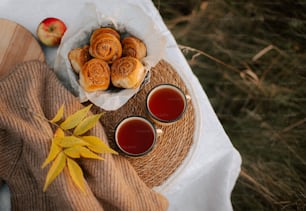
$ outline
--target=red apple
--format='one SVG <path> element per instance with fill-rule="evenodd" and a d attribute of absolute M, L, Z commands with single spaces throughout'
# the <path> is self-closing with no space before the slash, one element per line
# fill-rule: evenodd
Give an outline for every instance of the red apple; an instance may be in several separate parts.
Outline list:
<path fill-rule="evenodd" d="M 57 46 L 60 44 L 62 36 L 63 36 L 66 30 L 66 26 L 64 22 L 61 20 L 57 18 L 52 17 L 48 17 L 41 21 L 37 28 L 37 34 L 38 38 L 44 45 L 49 46 Z"/>

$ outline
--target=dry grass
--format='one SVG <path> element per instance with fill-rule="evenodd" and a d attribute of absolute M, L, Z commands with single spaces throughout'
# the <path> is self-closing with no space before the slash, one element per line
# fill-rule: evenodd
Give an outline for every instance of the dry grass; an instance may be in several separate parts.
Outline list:
<path fill-rule="evenodd" d="M 232 194 L 232 202 L 235 210 L 306 210 L 306 160 L 305 156 L 306 100 L 306 2 L 283 0 L 269 2 L 261 0 L 257 1 L 219 0 L 212 1 L 190 0 L 182 2 L 160 1 L 155 0 L 154 2 L 179 44 L 194 72 L 198 77 L 227 133 L 242 156 L 243 161 L 241 173 Z"/>

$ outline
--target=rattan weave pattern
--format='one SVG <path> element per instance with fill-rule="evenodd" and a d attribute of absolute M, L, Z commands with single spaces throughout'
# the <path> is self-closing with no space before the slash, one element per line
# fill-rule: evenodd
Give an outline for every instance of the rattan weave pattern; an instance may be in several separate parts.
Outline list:
<path fill-rule="evenodd" d="M 157 142 L 153 150 L 145 156 L 139 157 L 127 157 L 127 158 L 133 166 L 140 177 L 149 187 L 159 186 L 179 167 L 186 156 L 193 142 L 194 126 L 195 118 L 194 109 L 192 103 L 192 99 L 188 103 L 187 111 L 182 119 L 175 123 L 170 125 L 156 125 L 156 128 L 159 128 L 163 130 L 163 134 L 158 137 Z M 114 130 L 117 124 L 125 117 L 134 115 L 143 116 L 149 118 L 146 112 L 145 102 L 147 93 L 155 86 L 159 84 L 166 83 L 174 84 L 182 89 L 188 95 L 188 91 L 184 83 L 178 74 L 168 62 L 161 60 L 155 67 L 151 69 L 151 73 L 150 82 L 143 87 L 143 89 L 134 96 L 122 107 L 115 111 L 106 111 L 101 120 L 101 121 L 106 131 L 111 147 L 120 152 L 114 142 Z M 94 108 L 94 112 L 101 112 L 100 108 Z"/>

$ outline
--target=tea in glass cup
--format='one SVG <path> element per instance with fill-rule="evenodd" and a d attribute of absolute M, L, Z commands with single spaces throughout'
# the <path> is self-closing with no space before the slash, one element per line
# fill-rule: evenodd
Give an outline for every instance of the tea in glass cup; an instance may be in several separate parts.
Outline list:
<path fill-rule="evenodd" d="M 154 125 L 147 119 L 143 117 L 139 116 L 131 116 L 124 119 L 116 126 L 115 133 L 115 141 L 120 150 L 125 154 L 131 156 L 141 156 L 146 154 L 152 150 L 156 142 L 157 135 L 157 131 Z"/>
<path fill-rule="evenodd" d="M 148 94 L 146 100 L 146 105 L 147 111 L 149 115 L 153 120 L 155 122 L 162 124 L 170 124 L 175 122 L 181 119 L 186 111 L 187 105 L 187 99 L 190 96 L 186 96 L 180 88 L 174 85 L 170 84 L 160 84 L 153 88 Z"/>

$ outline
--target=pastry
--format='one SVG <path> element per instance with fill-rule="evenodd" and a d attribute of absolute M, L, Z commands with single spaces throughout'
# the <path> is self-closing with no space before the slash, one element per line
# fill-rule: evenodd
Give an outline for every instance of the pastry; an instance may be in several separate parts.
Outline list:
<path fill-rule="evenodd" d="M 139 39 L 135 37 L 131 36 L 124 38 L 121 43 L 122 43 L 122 52 L 123 56 L 131 56 L 136 58 L 140 60 L 146 56 L 147 50 L 145 44 Z"/>
<path fill-rule="evenodd" d="M 90 44 L 89 51 L 90 55 L 96 58 L 102 59 L 103 60 L 109 63 L 111 63 L 115 60 L 121 57 L 122 53 L 122 47 L 120 41 L 113 35 L 109 33 L 102 33 L 95 37 Z"/>
<path fill-rule="evenodd" d="M 110 68 L 108 64 L 104 61 L 100 59 L 94 58 L 85 63 L 81 70 L 79 75 L 80 77 L 80 84 L 84 90 L 88 91 L 88 92 L 100 90 L 107 90 L 110 84 Z"/>
<path fill-rule="evenodd" d="M 80 72 L 82 67 L 87 61 L 91 59 L 91 57 L 89 53 L 89 46 L 87 45 L 81 48 L 77 48 L 70 51 L 68 55 L 68 58 L 71 64 L 73 70 L 77 73 L 79 73 Z"/>
<path fill-rule="evenodd" d="M 123 57 L 115 61 L 114 62 L 111 67 L 111 81 L 114 86 L 120 88 L 135 88 L 139 86 L 143 79 L 145 75 L 145 69 L 142 63 L 137 59 L 133 57 L 129 56 L 125 57 Z"/>
<path fill-rule="evenodd" d="M 119 41 L 120 39 L 120 35 L 115 29 L 107 27 L 102 27 L 104 28 L 99 28 L 95 30 L 92 34 L 90 38 L 90 43 L 99 35 L 103 33 L 108 33 L 113 34 Z"/>

